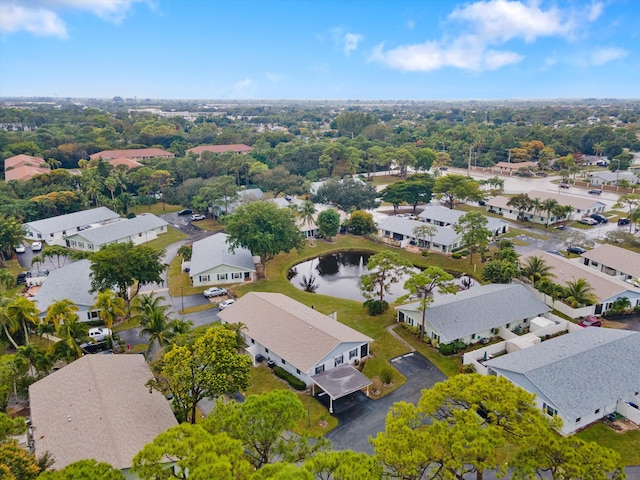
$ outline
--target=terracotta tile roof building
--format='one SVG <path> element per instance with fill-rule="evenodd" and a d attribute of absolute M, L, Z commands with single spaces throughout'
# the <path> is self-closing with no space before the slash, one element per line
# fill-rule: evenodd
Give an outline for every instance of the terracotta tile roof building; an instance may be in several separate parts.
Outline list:
<path fill-rule="evenodd" d="M 27 180 L 38 174 L 45 174 L 50 172 L 49 166 L 43 167 L 40 165 L 46 165 L 45 161 L 42 157 L 38 157 L 21 154 L 5 159 L 4 163 L 5 181 L 16 180 Z"/>
<path fill-rule="evenodd" d="M 252 151 L 254 149 L 252 147 L 242 144 L 230 144 L 226 145 L 205 145 L 196 147 L 186 150 L 187 153 L 193 153 L 197 155 L 201 155 L 205 151 L 216 153 L 225 153 L 230 152 L 240 154 L 245 154 Z"/>
<path fill-rule="evenodd" d="M 100 158 L 106 161 L 124 157 L 129 159 L 138 160 L 159 157 L 171 158 L 175 156 L 174 154 L 159 148 L 145 148 L 141 149 L 110 150 L 108 150 L 95 153 L 89 156 L 91 160 Z"/>

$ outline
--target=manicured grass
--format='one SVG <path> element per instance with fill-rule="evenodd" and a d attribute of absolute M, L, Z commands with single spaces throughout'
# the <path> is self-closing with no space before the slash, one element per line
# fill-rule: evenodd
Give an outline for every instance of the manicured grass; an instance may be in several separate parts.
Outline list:
<path fill-rule="evenodd" d="M 449 378 L 460 373 L 460 369 L 462 365 L 461 355 L 443 356 L 434 348 L 424 342 L 420 342 L 417 336 L 408 331 L 399 324 L 394 327 L 394 331 L 430 361 Z"/>
<path fill-rule="evenodd" d="M 185 308 L 184 310 L 180 310 L 178 313 L 182 314 L 186 314 L 198 312 L 207 310 L 215 308 L 216 304 L 210 303 L 208 304 L 201 305 Z"/>
<path fill-rule="evenodd" d="M 187 238 L 187 234 L 184 233 L 170 226 L 169 226 L 166 233 L 159 235 L 157 238 L 146 243 L 146 245 L 159 250 L 164 249 L 168 246 Z"/>
<path fill-rule="evenodd" d="M 259 366 L 251 369 L 250 376 L 250 386 L 244 394 L 251 395 L 265 393 L 277 389 L 287 389 L 295 392 L 305 408 L 310 412 L 310 416 L 301 419 L 293 429 L 294 433 L 301 434 L 307 432 L 312 436 L 317 437 L 324 435 L 338 425 L 338 419 L 330 415 L 326 408 L 314 398 L 312 398 L 303 391 L 302 392 L 294 390 L 283 380 L 275 376 L 271 370 L 264 366 Z M 321 422 L 325 422 L 326 424 L 320 425 Z"/>
<path fill-rule="evenodd" d="M 111 330 L 115 333 L 121 332 L 127 330 L 134 328 L 136 328 L 141 325 L 140 324 L 138 320 L 135 320 L 130 318 L 130 319 L 121 322 L 113 325 Z"/>
<path fill-rule="evenodd" d="M 585 441 L 592 441 L 598 444 L 612 449 L 620 454 L 624 465 L 640 465 L 640 430 L 628 431 L 624 433 L 618 433 L 602 423 L 598 423 L 576 434 L 577 437 Z"/>
<path fill-rule="evenodd" d="M 143 204 L 134 205 L 129 208 L 129 212 L 135 213 L 137 215 L 143 213 L 151 213 L 155 215 L 159 215 L 165 213 L 177 212 L 183 208 L 183 207 L 179 205 L 165 204 L 165 208 L 163 210 L 163 205 L 161 202 L 157 202 L 157 203 L 149 205 Z"/>
<path fill-rule="evenodd" d="M 217 222 L 213 218 L 208 218 L 201 221 L 195 221 L 191 223 L 196 226 L 202 230 L 209 231 L 221 231 L 224 227 Z"/>

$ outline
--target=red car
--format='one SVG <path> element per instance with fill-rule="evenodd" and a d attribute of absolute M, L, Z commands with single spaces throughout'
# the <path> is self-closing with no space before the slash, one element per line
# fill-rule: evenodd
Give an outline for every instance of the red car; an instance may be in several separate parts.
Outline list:
<path fill-rule="evenodd" d="M 599 318 L 595 316 L 589 315 L 584 318 L 579 324 L 582 327 L 600 327 L 602 326 L 602 322 Z"/>

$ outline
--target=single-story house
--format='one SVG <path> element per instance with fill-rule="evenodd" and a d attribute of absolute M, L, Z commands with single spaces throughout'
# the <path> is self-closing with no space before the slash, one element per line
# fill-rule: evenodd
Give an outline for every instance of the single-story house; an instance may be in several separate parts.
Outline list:
<path fill-rule="evenodd" d="M 428 204 L 418 216 L 421 221 L 438 226 L 451 227 L 458 223 L 460 217 L 467 213 L 463 211 L 451 209 L 440 205 L 434 205 Z M 498 236 L 509 232 L 509 222 L 498 218 L 487 216 L 487 228 L 492 231 L 494 236 Z"/>
<path fill-rule="evenodd" d="M 159 148 L 143 148 L 141 149 L 108 150 L 95 153 L 90 156 L 90 160 L 100 159 L 107 161 L 123 157 L 128 159 L 139 160 L 154 158 L 157 157 L 172 158 L 176 155 L 172 153 Z"/>
<path fill-rule="evenodd" d="M 389 216 L 382 221 L 377 225 L 378 235 L 385 243 L 403 248 L 411 244 L 414 244 L 422 248 L 427 248 L 444 253 L 451 253 L 455 250 L 461 247 L 461 241 L 462 235 L 456 233 L 452 226 L 446 227 L 435 225 L 436 233 L 432 238 L 417 238 L 414 232 L 416 227 L 425 227 L 425 222 L 394 216 Z"/>
<path fill-rule="evenodd" d="M 280 293 L 249 292 L 232 306 L 222 311 L 218 314 L 223 324 L 241 322 L 246 327 L 241 330 L 247 345 L 246 351 L 255 358 L 259 355 L 272 361 L 279 366 L 311 386 L 314 382 L 314 376 L 331 371 L 342 365 L 358 363 L 369 355 L 369 346 L 373 339 L 341 323 L 334 317 L 325 315 Z M 342 370 L 336 373 L 343 374 Z"/>
<path fill-rule="evenodd" d="M 615 299 L 627 297 L 633 307 L 640 305 L 640 289 L 618 277 L 617 278 L 586 265 L 580 260 L 571 260 L 564 257 L 539 250 L 522 255 L 520 259 L 523 264 L 527 258 L 536 256 L 544 260 L 545 264 L 551 268 L 550 272 L 555 276 L 550 278 L 554 284 L 563 286 L 578 279 L 584 279 L 592 289 L 596 300 L 596 304 L 569 311 L 569 306 L 558 301 L 554 302 L 551 297 L 541 294 L 547 303 L 573 318 L 594 314 L 599 315 L 612 308 Z"/>
<path fill-rule="evenodd" d="M 54 461 L 52 467 L 57 470 L 77 461 L 85 459 L 94 459 L 100 462 L 105 462 L 122 471 L 127 478 L 138 478 L 129 472 L 134 456 L 157 436 L 178 423 L 163 393 L 149 388 L 146 383 L 154 377 L 142 355 L 86 355 L 31 385 L 29 391 L 31 418 L 30 435 L 35 454 L 39 458 L 48 451 Z"/>
<path fill-rule="evenodd" d="M 537 170 L 538 166 L 537 162 L 498 162 L 492 167 L 492 172 L 502 174 L 508 175 L 512 175 L 517 173 L 523 169 L 530 169 Z"/>
<path fill-rule="evenodd" d="M 42 157 L 37 157 L 24 154 L 20 154 L 8 158 L 4 160 L 4 165 L 5 181 L 18 180 L 30 180 L 34 175 L 50 173 L 50 168 Z"/>
<path fill-rule="evenodd" d="M 183 270 L 188 267 L 192 286 L 229 284 L 256 281 L 256 270 L 252 254 L 247 248 L 237 248 L 233 253 L 227 244 L 228 234 L 218 233 L 193 243 L 191 262 L 183 264 Z"/>
<path fill-rule="evenodd" d="M 48 307 L 55 302 L 64 299 L 70 300 L 78 306 L 77 314 L 80 321 L 90 321 L 98 319 L 98 311 L 93 308 L 96 298 L 96 293 L 91 293 L 90 260 L 84 259 L 66 265 L 61 268 L 50 271 L 48 276 L 42 278 L 42 284 L 32 299 L 36 303 L 41 319 L 45 316 Z"/>
<path fill-rule="evenodd" d="M 239 154 L 246 154 L 252 151 L 254 149 L 252 147 L 242 144 L 228 144 L 226 145 L 205 145 L 199 146 L 192 148 L 186 150 L 186 153 L 193 153 L 199 156 L 204 152 L 223 153 L 229 152 Z"/>
<path fill-rule="evenodd" d="M 137 245 L 156 239 L 159 235 L 167 232 L 168 223 L 162 219 L 152 214 L 145 213 L 130 219 L 124 219 L 94 228 L 88 228 L 66 237 L 66 246 L 78 250 L 91 252 L 100 250 L 104 246 L 115 243 L 124 243 L 131 242 Z"/>
<path fill-rule="evenodd" d="M 42 241 L 52 245 L 66 246 L 66 236 L 74 234 L 88 228 L 100 226 L 120 219 L 120 215 L 106 207 L 95 208 L 30 222 L 24 224 L 26 231 L 25 239 L 36 241 Z"/>
<path fill-rule="evenodd" d="M 640 424 L 640 369 L 640 333 L 624 330 L 590 327 L 569 333 L 485 362 L 490 374 L 505 377 L 514 384 L 535 395 L 536 404 L 546 415 L 559 417 L 563 423 L 560 432 L 566 436 L 614 412 L 620 413 L 635 423 Z"/>
<path fill-rule="evenodd" d="M 222 203 L 213 205 L 212 209 L 212 213 L 216 218 L 224 213 L 231 214 L 235 213 L 238 207 L 250 202 L 264 199 L 265 195 L 263 191 L 259 188 L 239 190 L 237 193 L 237 198 L 225 204 L 223 201 Z"/>
<path fill-rule="evenodd" d="M 568 220 L 576 220 L 593 213 L 601 213 L 605 211 L 606 206 L 603 202 L 589 198 L 537 190 L 532 190 L 526 193 L 532 200 L 536 198 L 542 201 L 549 199 L 553 199 L 557 201 L 559 205 L 570 206 L 574 209 L 567 217 L 555 217 L 552 213 L 549 219 L 549 225 Z M 492 213 L 497 213 L 509 219 L 518 220 L 519 210 L 513 206 L 507 205 L 511 197 L 500 195 L 487 201 L 486 206 L 487 210 Z M 547 212 L 543 211 L 534 212 L 531 208 L 524 216 L 529 221 L 543 224 L 547 224 Z"/>
<path fill-rule="evenodd" d="M 490 284 L 470 288 L 455 295 L 449 294 L 437 297 L 427 308 L 425 319 L 425 338 L 431 338 L 441 344 L 449 344 L 455 341 L 461 341 L 468 345 L 486 338 L 497 336 L 502 328 L 512 331 L 521 330 L 528 326 L 531 319 L 542 316 L 552 310 L 520 284 Z M 415 327 L 420 327 L 422 322 L 421 302 L 414 302 L 396 307 L 397 313 L 397 320 Z"/>
<path fill-rule="evenodd" d="M 592 186 L 613 185 L 617 185 L 617 182 L 621 180 L 626 180 L 629 184 L 634 185 L 640 183 L 640 178 L 633 171 L 598 171 L 600 172 L 595 172 L 589 176 L 589 180 Z"/>
<path fill-rule="evenodd" d="M 582 254 L 583 263 L 604 273 L 621 279 L 636 286 L 640 285 L 640 254 L 611 244 L 602 244 L 597 247 Z"/>
<path fill-rule="evenodd" d="M 119 157 L 112 159 L 108 160 L 108 163 L 114 167 L 116 167 L 120 165 L 124 165 L 127 169 L 130 169 L 143 166 L 143 164 L 133 159 L 125 157 Z"/>

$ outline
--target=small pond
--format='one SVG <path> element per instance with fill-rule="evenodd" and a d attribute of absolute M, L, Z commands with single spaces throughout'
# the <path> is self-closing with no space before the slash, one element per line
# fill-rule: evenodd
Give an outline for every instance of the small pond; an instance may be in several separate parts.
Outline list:
<path fill-rule="evenodd" d="M 293 286 L 301 290 L 305 290 L 308 283 L 312 281 L 315 288 L 315 293 L 341 298 L 362 301 L 366 299 L 360 289 L 360 276 L 369 272 L 367 268 L 368 259 L 373 253 L 364 251 L 346 251 L 326 255 L 298 264 L 288 272 L 288 277 Z M 385 300 L 391 303 L 408 292 L 402 287 L 410 274 L 402 276 L 398 283 L 392 284 L 390 293 L 385 293 Z M 456 283 L 460 284 L 462 279 L 456 279 Z"/>

